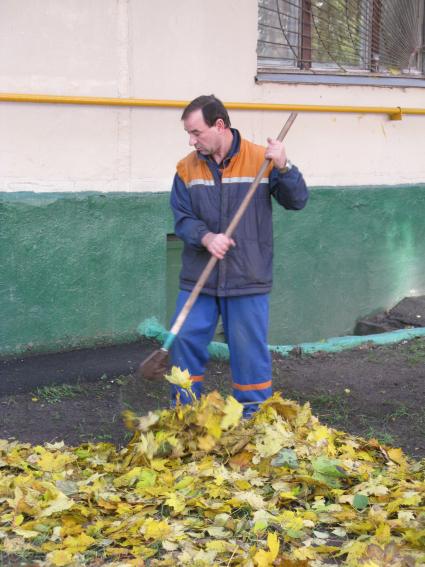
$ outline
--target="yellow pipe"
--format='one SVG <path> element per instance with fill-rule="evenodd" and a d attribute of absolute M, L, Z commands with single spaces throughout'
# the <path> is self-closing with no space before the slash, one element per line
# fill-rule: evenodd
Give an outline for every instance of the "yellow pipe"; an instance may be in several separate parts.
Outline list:
<path fill-rule="evenodd" d="M 72 96 L 33 94 L 0 93 L 0 102 L 20 102 L 39 103 L 62 104 L 138 107 L 184 108 L 189 101 L 146 99 Z M 391 119 L 400 120 L 403 114 L 420 115 L 425 115 L 425 108 L 384 107 L 356 106 L 312 105 L 261 103 L 249 103 L 229 102 L 225 104 L 228 109 L 247 110 L 286 111 L 309 112 L 344 113 L 375 114 L 387 114 Z"/>

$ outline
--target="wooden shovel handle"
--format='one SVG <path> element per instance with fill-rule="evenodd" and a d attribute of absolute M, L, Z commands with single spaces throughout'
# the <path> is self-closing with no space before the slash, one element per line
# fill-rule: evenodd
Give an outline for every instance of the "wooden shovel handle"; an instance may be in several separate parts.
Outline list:
<path fill-rule="evenodd" d="M 190 311 L 218 260 L 215 256 L 211 257 L 201 274 L 191 293 L 185 303 L 170 331 L 172 336 L 176 336 L 180 330 Z M 256 190 L 265 172 L 271 161 L 270 159 L 265 159 L 250 187 L 233 218 L 226 230 L 224 234 L 230 238 L 236 228 L 253 197 Z M 280 142 L 283 140 L 297 117 L 297 113 L 292 112 L 283 127 L 277 138 Z"/>

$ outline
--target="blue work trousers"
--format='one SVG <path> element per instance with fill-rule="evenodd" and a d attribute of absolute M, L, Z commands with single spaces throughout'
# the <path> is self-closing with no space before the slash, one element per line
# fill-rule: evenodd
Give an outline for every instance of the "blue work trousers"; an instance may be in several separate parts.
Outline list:
<path fill-rule="evenodd" d="M 190 372 L 192 380 L 192 389 L 197 397 L 201 396 L 205 369 L 209 356 L 207 348 L 213 338 L 219 315 L 221 315 L 227 344 L 229 348 L 233 385 L 233 396 L 244 405 L 244 416 L 248 417 L 258 409 L 258 404 L 270 397 L 272 393 L 272 381 L 271 358 L 267 345 L 269 302 L 269 294 L 261 294 L 222 298 L 201 294 L 196 301 L 183 326 L 173 343 L 170 354 L 172 364 Z M 180 388 L 172 385 L 172 402 L 175 403 L 178 392 L 182 403 L 190 402 L 189 396 Z M 190 294 L 188 291 L 180 291 L 178 296 L 174 321 Z"/>

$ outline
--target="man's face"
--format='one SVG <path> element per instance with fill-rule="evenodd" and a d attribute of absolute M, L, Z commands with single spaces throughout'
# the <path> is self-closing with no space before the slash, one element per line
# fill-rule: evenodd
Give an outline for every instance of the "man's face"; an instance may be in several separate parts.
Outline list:
<path fill-rule="evenodd" d="M 198 109 L 189 114 L 189 115 L 183 122 L 184 128 L 189 136 L 189 145 L 194 146 L 197 151 L 204 155 L 214 155 L 220 147 L 222 127 L 222 120 L 219 119 L 214 126 L 210 127 L 205 123 L 201 109 Z"/>

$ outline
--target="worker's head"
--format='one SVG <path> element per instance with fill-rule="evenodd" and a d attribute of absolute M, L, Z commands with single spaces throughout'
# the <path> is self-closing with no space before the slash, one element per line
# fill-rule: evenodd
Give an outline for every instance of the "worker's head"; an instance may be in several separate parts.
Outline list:
<path fill-rule="evenodd" d="M 181 118 L 184 124 L 184 128 L 189 135 L 189 144 L 203 155 L 213 155 L 222 144 L 224 137 L 228 135 L 230 124 L 229 116 L 222 102 L 213 95 L 202 95 L 193 100 L 184 110 Z"/>

